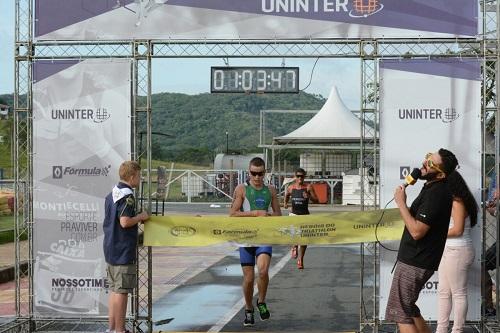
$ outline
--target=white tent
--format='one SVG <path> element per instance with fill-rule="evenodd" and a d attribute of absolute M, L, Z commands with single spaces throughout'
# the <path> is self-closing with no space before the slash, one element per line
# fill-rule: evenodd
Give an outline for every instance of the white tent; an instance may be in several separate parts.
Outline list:
<path fill-rule="evenodd" d="M 334 86 L 331 90 L 330 94 L 326 102 L 317 114 L 307 122 L 297 129 L 286 135 L 274 138 L 274 142 L 278 144 L 302 144 L 307 143 L 311 144 L 316 143 L 359 143 L 361 136 L 361 126 L 360 119 L 355 116 L 344 104 L 339 95 L 337 88 Z"/>

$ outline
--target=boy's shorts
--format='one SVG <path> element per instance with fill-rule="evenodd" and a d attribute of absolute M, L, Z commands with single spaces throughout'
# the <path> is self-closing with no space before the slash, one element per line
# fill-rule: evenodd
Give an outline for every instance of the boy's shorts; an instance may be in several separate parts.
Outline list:
<path fill-rule="evenodd" d="M 113 265 L 107 264 L 107 274 L 109 286 L 110 290 L 116 293 L 125 294 L 132 293 L 137 283 L 137 276 L 136 271 L 137 269 L 135 264 L 123 265 Z"/>

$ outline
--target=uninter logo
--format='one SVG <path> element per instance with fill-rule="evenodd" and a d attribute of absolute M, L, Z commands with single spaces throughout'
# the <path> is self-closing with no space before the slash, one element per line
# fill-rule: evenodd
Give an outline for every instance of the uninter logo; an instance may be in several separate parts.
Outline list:
<path fill-rule="evenodd" d="M 349 12 L 349 16 L 354 17 L 367 17 L 375 14 L 379 12 L 383 9 L 383 4 L 381 4 L 379 0 L 354 0 L 353 3 L 353 9 Z"/>
<path fill-rule="evenodd" d="M 106 108 L 101 108 L 93 109 L 89 108 L 83 109 L 52 109 L 51 114 L 51 118 L 57 120 L 90 120 L 96 123 L 101 123 L 109 119 L 111 115 Z"/>
<path fill-rule="evenodd" d="M 267 13 L 348 13 L 350 17 L 357 18 L 363 18 L 374 14 L 382 10 L 383 6 L 380 2 L 380 0 L 324 0 L 262 0 L 261 5 L 262 12 Z"/>
<path fill-rule="evenodd" d="M 101 167 L 79 168 L 71 167 L 53 166 L 53 179 L 61 179 L 65 176 L 90 177 L 103 176 L 108 176 L 111 166 L 112 165 L 107 165 L 109 166 Z"/>
<path fill-rule="evenodd" d="M 454 121 L 459 118 L 459 114 L 457 112 L 455 108 L 421 108 L 420 109 L 414 108 L 408 108 L 410 109 L 402 108 L 399 109 L 399 119 L 406 120 L 438 120 L 444 123 L 450 123 Z"/>

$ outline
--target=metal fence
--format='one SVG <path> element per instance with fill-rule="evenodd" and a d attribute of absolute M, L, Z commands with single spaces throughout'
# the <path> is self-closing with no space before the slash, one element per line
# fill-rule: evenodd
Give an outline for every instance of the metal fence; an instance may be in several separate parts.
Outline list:
<path fill-rule="evenodd" d="M 248 178 L 248 171 L 231 169 L 209 170 L 168 169 L 161 167 L 151 170 L 151 206 L 152 212 L 161 214 L 167 204 L 178 203 L 230 203 L 233 198 L 234 191 L 237 185 L 245 182 Z M 313 185 L 320 199 L 319 203 L 332 205 L 341 204 L 360 204 L 360 183 L 362 177 L 358 176 L 357 185 L 352 180 L 349 174 L 343 177 L 327 178 L 311 176 L 304 180 Z M 278 191 L 279 199 L 282 203 L 288 186 L 293 182 L 293 172 L 280 172 L 266 174 L 266 183 L 273 185 Z M 147 201 L 148 183 L 144 176 L 139 191 L 139 196 L 142 202 Z M 343 187 L 343 180 L 348 177 L 347 186 Z M 147 171 L 143 171 L 143 176 L 147 175 Z"/>
<path fill-rule="evenodd" d="M 153 203 L 163 202 L 170 203 L 222 202 L 231 202 L 235 187 L 246 180 L 246 172 L 241 170 L 198 170 L 176 169 L 167 169 L 161 168 L 151 170 L 151 194 Z M 143 179 L 140 188 L 141 195 L 148 192 L 148 182 Z"/>

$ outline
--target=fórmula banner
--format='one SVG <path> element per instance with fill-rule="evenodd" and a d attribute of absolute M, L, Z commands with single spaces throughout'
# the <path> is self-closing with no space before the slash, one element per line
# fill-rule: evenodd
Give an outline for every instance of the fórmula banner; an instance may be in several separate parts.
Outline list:
<path fill-rule="evenodd" d="M 56 40 L 119 40 L 142 39 L 213 39 L 218 40 L 255 39 L 363 38 L 424 38 L 475 37 L 478 33 L 478 0 L 472 0 L 260 0 L 35 0 L 35 39 L 39 41 Z"/>
<path fill-rule="evenodd" d="M 452 151 L 459 161 L 459 171 L 465 179 L 477 202 L 480 203 L 481 175 L 481 61 L 477 59 L 459 59 L 454 58 L 443 60 L 380 60 L 380 124 L 381 198 L 380 202 L 382 207 L 393 198 L 395 188 L 403 182 L 405 177 L 413 168 L 422 166 L 426 153 L 435 152 L 442 148 Z M 481 219 L 479 215 L 477 225 L 472 228 L 472 238 L 475 251 L 475 258 L 468 276 L 468 320 L 480 320 L 481 293 L 480 295 Z M 391 272 L 396 259 L 396 252 L 390 252 L 381 248 L 380 284 L 380 318 L 384 320 L 387 302 L 392 280 Z M 438 313 L 438 276 L 437 271 L 421 292 L 417 303 L 425 320 L 436 320 Z M 420 180 L 413 186 L 407 187 L 407 204 L 409 207 L 420 191 L 424 180 Z M 399 243 L 385 245 L 397 251 Z M 389 207 L 396 207 L 394 203 Z"/>
<path fill-rule="evenodd" d="M 34 311 L 37 316 L 95 316 L 107 314 L 107 284 L 103 251 L 103 235 L 104 199 L 118 180 L 118 169 L 121 162 L 131 158 L 131 60 L 92 60 L 79 61 L 35 61 L 33 68 L 33 163 L 34 275 Z"/>

